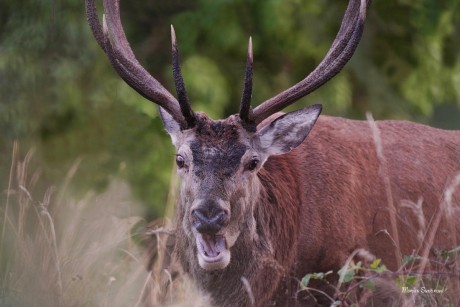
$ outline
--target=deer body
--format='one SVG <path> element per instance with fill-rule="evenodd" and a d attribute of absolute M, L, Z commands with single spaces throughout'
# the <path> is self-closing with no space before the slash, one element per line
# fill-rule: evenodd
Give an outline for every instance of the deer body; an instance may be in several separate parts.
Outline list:
<path fill-rule="evenodd" d="M 320 104 L 285 114 L 276 113 L 323 85 L 339 72 L 354 53 L 362 34 L 369 0 L 350 0 L 337 36 L 325 58 L 307 77 L 288 89 L 252 108 L 252 43 L 250 38 L 242 99 L 239 113 L 222 120 L 213 120 L 191 109 L 181 73 L 175 33 L 172 27 L 173 73 L 178 99 L 171 94 L 141 66 L 131 50 L 121 25 L 118 0 L 104 0 L 105 17 L 100 25 L 93 0 L 86 0 L 87 18 L 95 38 L 117 72 L 130 86 L 146 98 L 158 104 L 160 116 L 176 150 L 176 162 L 182 182 L 176 213 L 176 236 L 175 253 L 183 268 L 210 297 L 215 306 L 287 306 L 310 304 L 308 296 L 298 292 L 298 282 L 306 273 L 337 271 L 357 248 L 367 249 L 392 269 L 397 269 L 399 257 L 424 248 L 442 249 L 455 246 L 460 233 L 457 208 L 443 209 L 444 191 L 460 168 L 460 133 L 445 131 L 407 122 L 387 121 L 377 122 L 382 140 L 376 142 L 368 122 L 321 116 Z M 416 214 L 400 206 L 401 202 L 421 203 L 423 210 Z M 432 233 L 437 235 L 425 247 L 424 238 Z M 457 205 L 460 197 L 457 191 L 452 202 Z M 440 213 L 446 217 L 438 228 Z"/>
<path fill-rule="evenodd" d="M 378 159 L 374 139 L 368 122 L 321 116 L 306 140 L 297 148 L 286 154 L 269 158 L 258 174 L 258 194 L 251 196 L 254 202 L 255 234 L 248 229 L 243 230 L 232 249 L 232 262 L 222 271 L 212 273 L 202 269 L 196 261 L 189 261 L 197 254 L 193 242 L 182 226 L 183 213 L 179 210 L 176 240 L 176 253 L 183 267 L 206 293 L 210 293 L 212 302 L 217 306 L 242 306 L 251 305 L 250 295 L 241 280 L 242 276 L 248 280 L 256 306 L 267 306 L 273 303 L 278 306 L 293 306 L 299 303 L 298 282 L 307 273 L 317 272 L 338 271 L 353 251 L 359 248 L 367 249 L 392 269 L 397 269 L 393 239 L 383 231 L 390 231 L 389 209 L 383 176 L 389 176 L 393 199 L 398 209 L 400 240 L 399 244 L 403 255 L 408 255 L 422 246 L 415 234 L 419 229 L 415 215 L 409 210 L 400 208 L 401 201 L 413 201 L 423 199 L 423 209 L 426 220 L 430 220 L 439 209 L 445 189 L 460 170 L 460 132 L 435 129 L 427 126 L 401 121 L 378 121 L 387 168 L 387 172 L 382 171 L 382 162 Z M 456 233 L 451 233 L 446 224 L 440 228 L 433 247 L 440 250 L 452 247 L 455 243 L 455 235 L 460 235 L 460 225 L 456 223 Z M 460 202 L 460 193 L 456 193 L 456 200 Z M 460 218 L 458 212 L 451 222 Z"/>

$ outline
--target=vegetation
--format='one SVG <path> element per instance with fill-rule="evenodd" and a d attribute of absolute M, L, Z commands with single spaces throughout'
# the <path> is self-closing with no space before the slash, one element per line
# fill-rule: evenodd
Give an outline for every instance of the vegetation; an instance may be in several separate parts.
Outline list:
<path fill-rule="evenodd" d="M 328 297 L 331 306 L 438 306 L 453 307 L 459 301 L 458 282 L 454 281 L 460 277 L 448 268 L 459 259 L 459 247 L 445 251 L 441 257 L 433 262 L 438 269 L 434 271 L 423 273 L 419 271 L 419 261 L 422 257 L 415 255 L 405 256 L 402 267 L 395 272 L 389 271 L 380 259 L 376 259 L 365 250 L 358 250 L 355 255 L 364 256 L 362 261 L 355 262 L 351 256 L 339 272 L 313 273 L 308 274 L 300 281 L 300 291 L 305 291 L 312 295 L 319 291 L 309 286 L 310 280 L 321 280 L 328 283 L 325 277 L 338 274 L 338 284 L 332 285 L 336 290 L 336 296 Z M 319 294 L 326 296 L 325 292 Z"/>
<path fill-rule="evenodd" d="M 5 191 L 6 203 L 2 203 L 0 243 L 0 306 L 139 306 L 142 300 L 148 275 L 144 265 L 144 257 L 139 246 L 131 239 L 133 226 L 142 219 L 134 215 L 139 213 L 139 204 L 132 203 L 129 188 L 120 181 L 113 181 L 106 192 L 100 195 L 89 193 L 82 199 L 74 200 L 67 196 L 67 190 L 79 165 L 74 165 L 66 174 L 65 181 L 61 188 L 50 187 L 41 198 L 37 198 L 33 191 L 40 178 L 33 166 L 34 154 L 31 150 L 24 159 L 18 155 L 18 147 L 15 143 L 8 190 Z"/>

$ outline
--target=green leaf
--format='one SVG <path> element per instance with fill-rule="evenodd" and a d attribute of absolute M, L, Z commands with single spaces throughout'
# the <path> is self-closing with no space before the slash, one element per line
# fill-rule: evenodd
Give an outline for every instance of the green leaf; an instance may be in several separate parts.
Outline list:
<path fill-rule="evenodd" d="M 460 246 L 457 247 L 450 250 L 445 250 L 441 252 L 441 257 L 442 255 L 443 259 L 447 259 L 453 256 L 460 255 Z"/>
<path fill-rule="evenodd" d="M 373 269 L 377 269 L 380 263 L 381 263 L 381 259 L 375 259 L 370 265 L 371 268 Z"/>
<path fill-rule="evenodd" d="M 416 255 L 410 255 L 408 256 L 404 256 L 403 258 L 402 265 L 405 266 L 410 263 L 414 262 L 414 261 L 423 259 L 423 257 Z"/>
<path fill-rule="evenodd" d="M 382 264 L 382 265 L 378 267 L 375 269 L 374 268 L 374 272 L 379 273 L 385 272 L 388 271 L 388 270 L 385 265 Z"/>
<path fill-rule="evenodd" d="M 300 285 L 301 283 L 301 287 L 306 287 L 304 288 L 308 287 L 309 282 L 311 278 L 311 274 L 309 274 L 305 275 L 302 279 Z"/>
<path fill-rule="evenodd" d="M 406 283 L 410 286 L 414 286 L 417 280 L 417 277 L 415 276 L 408 276 L 406 279 Z"/>
<path fill-rule="evenodd" d="M 405 286 L 404 277 L 405 276 L 401 275 L 395 278 L 395 283 L 400 287 L 401 287 Z"/>
<path fill-rule="evenodd" d="M 340 276 L 340 280 L 343 282 L 347 283 L 353 280 L 355 276 L 355 271 L 352 267 L 348 266 L 347 267 L 343 267 L 338 273 Z"/>
<path fill-rule="evenodd" d="M 375 259 L 370 265 L 371 270 L 377 273 L 381 273 L 387 271 L 389 271 L 388 270 L 385 265 L 381 264 L 381 259 Z"/>
<path fill-rule="evenodd" d="M 329 271 L 325 273 L 322 272 L 318 273 L 311 273 L 304 276 L 301 281 L 301 286 L 303 287 L 307 287 L 309 283 L 310 280 L 313 279 L 321 280 L 325 278 L 328 275 L 333 273 L 333 271 Z"/>
<path fill-rule="evenodd" d="M 367 280 L 362 283 L 361 283 L 360 287 L 363 288 L 373 291 L 374 291 L 376 287 L 375 288 L 375 284 L 374 282 L 370 280 Z"/>
<path fill-rule="evenodd" d="M 400 275 L 396 280 L 396 282 L 399 286 L 404 287 L 402 286 L 409 287 L 413 287 L 415 284 L 417 280 L 417 278 L 416 276 L 412 276 Z"/>

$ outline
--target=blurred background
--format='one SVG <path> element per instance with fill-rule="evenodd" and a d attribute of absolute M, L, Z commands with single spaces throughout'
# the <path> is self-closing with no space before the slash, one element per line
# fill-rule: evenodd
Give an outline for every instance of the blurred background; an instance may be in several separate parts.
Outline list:
<path fill-rule="evenodd" d="M 160 217 L 164 211 L 173 163 L 173 149 L 159 119 L 155 105 L 141 97 L 118 77 L 91 35 L 86 22 L 83 0 L 1 0 L 0 10 L 0 184 L 4 190 L 8 180 L 13 140 L 18 140 L 22 155 L 34 147 L 34 162 L 40 167 L 40 179 L 37 189 L 59 184 L 73 164 L 79 161 L 79 167 L 72 181 L 71 190 L 77 198 L 89 190 L 104 191 L 115 177 L 129 182 L 135 196 L 145 207 L 148 218 Z M 348 1 L 324 0 L 169 0 L 165 1 L 121 1 L 122 19 L 127 36 L 140 62 L 174 94 L 170 61 L 170 23 L 175 26 L 181 53 L 183 73 L 194 110 L 207 112 L 212 118 L 221 118 L 237 112 L 241 93 L 248 38 L 252 36 L 254 44 L 254 105 L 274 95 L 305 77 L 325 55 L 338 29 Z M 407 119 L 447 129 L 460 129 L 460 0 L 374 0 L 370 8 L 363 38 L 355 55 L 342 72 L 319 90 L 295 104 L 292 109 L 316 103 L 324 104 L 324 114 L 363 119 L 366 111 L 371 111 L 376 119 Z"/>
<path fill-rule="evenodd" d="M 59 184 L 71 166 L 78 160 L 79 167 L 72 182 L 72 191 L 76 196 L 83 195 L 89 190 L 104 191 L 114 177 L 126 180 L 130 185 L 136 198 L 145 205 L 148 218 L 161 216 L 164 210 L 173 162 L 173 149 L 159 119 L 155 105 L 141 97 L 118 77 L 90 33 L 82 0 L 2 0 L 0 10 L 0 183 L 4 187 L 8 180 L 13 140 L 19 141 L 22 153 L 35 148 L 35 161 L 40 167 L 41 179 L 37 189 Z M 170 23 L 176 29 L 186 84 L 194 110 L 203 111 L 217 119 L 237 112 L 241 93 L 248 38 L 252 36 L 254 43 L 254 104 L 260 103 L 302 79 L 318 64 L 329 48 L 339 26 L 348 1 L 326 0 L 171 0 L 167 1 L 121 1 L 122 19 L 127 36 L 140 62 L 174 94 L 170 61 Z M 407 119 L 447 129 L 460 129 L 460 0 L 374 0 L 370 8 L 363 38 L 355 55 L 342 72 L 319 90 L 295 104 L 293 109 L 320 102 L 324 105 L 324 114 L 363 119 L 365 112 L 371 111 L 376 119 Z M 102 3 L 97 3 L 102 15 Z"/>
<path fill-rule="evenodd" d="M 24 284 L 48 278 L 53 281 L 51 295 L 56 301 L 42 301 L 48 306 L 79 301 L 65 293 L 68 289 L 89 277 L 96 281 L 87 292 L 101 297 L 95 305 L 110 305 L 110 289 L 117 275 L 126 276 L 126 264 L 107 267 L 106 249 L 89 254 L 96 238 L 101 242 L 109 242 L 114 229 L 126 229 L 116 239 L 111 252 L 141 263 L 131 245 L 123 240 L 131 236 L 134 215 L 148 221 L 164 216 L 169 192 L 174 190 L 174 151 L 159 119 L 155 105 L 141 97 L 118 77 L 92 36 L 87 25 L 83 0 L 2 0 L 0 4 L 0 189 L 1 193 L 0 280 L 0 303 L 20 297 L 27 288 Z M 248 39 L 252 35 L 254 48 L 254 106 L 304 78 L 323 58 L 335 36 L 347 4 L 345 0 L 154 0 L 148 1 L 121 1 L 122 19 L 127 36 L 138 59 L 158 80 L 174 93 L 170 59 L 170 23 L 175 26 L 181 55 L 184 78 L 194 110 L 207 112 L 213 119 L 222 118 L 237 112 L 241 93 Z M 374 0 L 369 12 L 363 38 L 354 56 L 341 73 L 320 89 L 292 106 L 290 110 L 316 103 L 323 103 L 323 114 L 363 120 L 368 110 L 377 119 L 407 119 L 446 129 L 460 129 L 460 0 Z M 141 295 L 136 292 L 125 306 L 133 306 Z M 78 267 L 68 266 L 72 259 L 82 260 Z M 41 305 L 33 295 L 27 306 Z M 33 278 L 27 272 L 42 263 Z M 98 279 L 91 275 L 99 268 L 104 272 Z M 85 302 L 89 300 L 77 290 L 75 296 Z M 101 262 L 91 260 L 97 252 L 103 258 Z M 25 257 L 32 249 L 40 254 Z M 142 275 L 136 285 L 143 285 Z"/>

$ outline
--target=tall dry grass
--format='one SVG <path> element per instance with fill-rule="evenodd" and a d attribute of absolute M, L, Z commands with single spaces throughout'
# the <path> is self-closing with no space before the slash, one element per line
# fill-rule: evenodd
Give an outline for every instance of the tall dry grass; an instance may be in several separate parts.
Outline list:
<path fill-rule="evenodd" d="M 387 163 L 379 129 L 371 114 L 367 112 L 366 117 L 372 132 L 375 146 L 380 165 L 381 177 L 384 183 L 389 210 L 391 229 L 389 236 L 393 239 L 395 256 L 398 260 L 398 271 L 386 275 L 386 280 L 400 288 L 402 293 L 401 302 L 403 306 L 460 306 L 460 242 L 456 234 L 456 227 L 460 222 L 458 218 L 460 210 L 460 203 L 456 203 L 453 195 L 460 191 L 460 171 L 445 188 L 439 208 L 433 217 L 426 217 L 423 211 L 423 198 L 419 199 L 415 202 L 411 200 L 404 200 L 398 204 L 394 203 L 392 193 L 390 179 L 387 168 Z M 441 251 L 433 255 L 435 236 L 439 230 L 442 219 L 446 223 L 454 242 L 451 250 Z M 420 247 L 411 255 L 402 255 L 399 237 L 400 232 L 410 235 L 415 233 Z M 410 209 L 403 214 L 413 214 L 418 224 L 418 229 L 398 229 L 397 220 L 406 220 L 398 207 Z M 402 288 L 406 288 L 414 291 L 407 291 Z"/>
<path fill-rule="evenodd" d="M 69 184 L 78 168 L 79 161 L 70 169 L 64 182 L 57 188 L 51 187 L 40 197 L 34 194 L 34 188 L 40 178 L 38 169 L 31 169 L 32 150 L 23 159 L 19 155 L 18 144 L 14 143 L 11 167 L 7 189 L 3 191 L 0 209 L 1 230 L 0 245 L 0 306 L 141 306 L 143 289 L 149 277 L 145 269 L 145 260 L 141 248 L 133 240 L 135 225 L 143 219 L 132 214 L 141 212 L 140 206 L 132 200 L 128 186 L 120 181 L 114 180 L 106 192 L 102 194 L 90 192 L 81 200 L 72 199 L 67 191 Z"/>
<path fill-rule="evenodd" d="M 460 214 L 460 171 L 448 184 L 440 197 L 441 201 L 438 208 L 433 216 L 426 216 L 423 209 L 423 198 L 412 200 L 404 199 L 400 203 L 394 201 L 392 188 L 385 151 L 378 126 L 369 112 L 366 117 L 372 134 L 379 165 L 379 172 L 388 206 L 389 220 L 389 229 L 381 229 L 392 241 L 398 269 L 393 272 L 388 270 L 384 264 L 367 250 L 360 248 L 351 253 L 339 272 L 318 272 L 307 274 L 300 283 L 300 291 L 305 291 L 325 297 L 334 306 L 370 306 L 393 307 L 400 306 L 409 307 L 413 306 L 422 307 L 453 307 L 460 306 L 460 243 L 456 230 L 460 222 L 459 218 Z M 443 234 L 453 237 L 453 243 L 450 249 L 440 251 L 435 248 L 435 238 L 443 226 Z M 309 282 L 313 279 L 323 280 L 335 289 L 335 294 L 330 296 L 315 289 L 309 288 Z M 400 238 L 400 234 L 406 237 L 413 236 L 413 240 L 418 243 L 418 247 L 409 255 L 403 254 Z M 338 273 L 340 278 L 336 284 L 331 284 L 325 279 Z M 413 217 L 416 225 L 410 225 L 406 223 L 397 223 Z"/>

